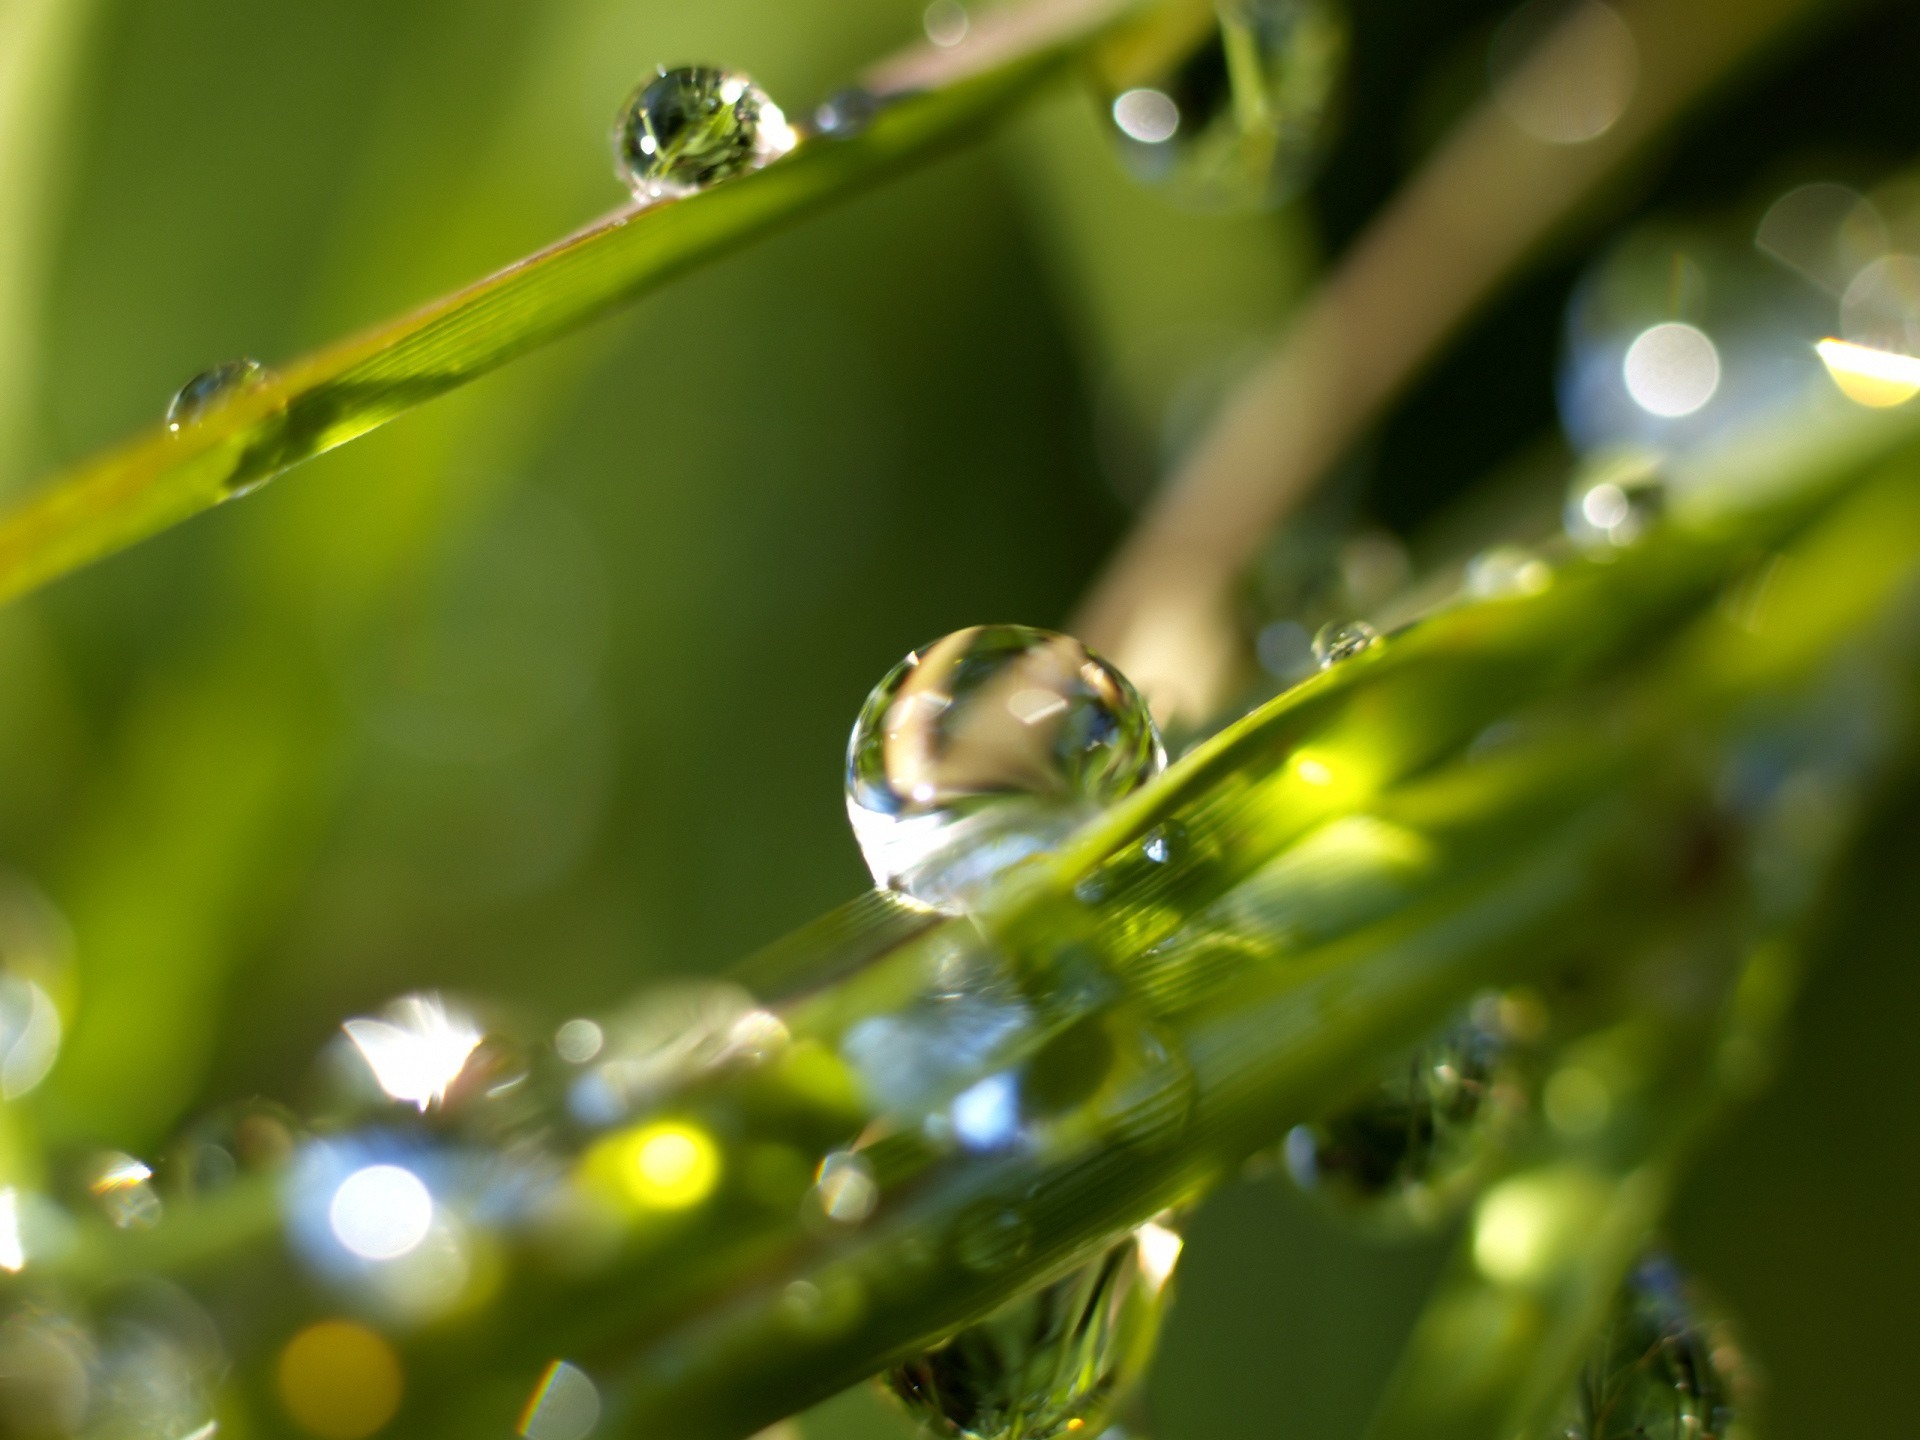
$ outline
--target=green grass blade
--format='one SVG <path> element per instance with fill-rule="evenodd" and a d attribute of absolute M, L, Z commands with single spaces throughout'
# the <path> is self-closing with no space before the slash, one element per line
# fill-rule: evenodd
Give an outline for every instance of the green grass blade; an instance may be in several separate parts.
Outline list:
<path fill-rule="evenodd" d="M 964 140 L 995 122 L 1128 10 L 1121 0 L 1082 0 L 1081 4 L 1036 7 L 1031 24 L 1001 44 L 983 44 L 953 64 L 899 62 L 875 74 L 874 91 L 886 101 L 867 128 L 846 138 L 811 137 L 775 164 L 693 196 L 622 211 L 468 288 L 395 321 L 296 361 L 176 434 L 161 427 L 59 477 L 0 518 L 0 601 L 10 599 L 207 509 L 640 297 L 685 271 Z"/>

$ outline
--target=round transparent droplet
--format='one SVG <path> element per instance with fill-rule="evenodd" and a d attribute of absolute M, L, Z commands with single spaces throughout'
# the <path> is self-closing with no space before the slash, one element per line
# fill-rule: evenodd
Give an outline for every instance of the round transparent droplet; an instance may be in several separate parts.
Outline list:
<path fill-rule="evenodd" d="M 1029 627 L 1000 625 L 964 629 L 910 655 L 868 696 L 848 749 L 846 792 L 850 821 L 875 882 L 936 906 L 953 909 L 1006 868 L 1054 846 L 1100 810 L 1136 789 L 1165 765 L 1164 751 L 1144 701 L 1120 672 L 1071 637 Z"/>
<path fill-rule="evenodd" d="M 1111 89 L 1104 97 L 1111 128 L 1125 165 L 1141 180 L 1164 186 L 1178 202 L 1204 210 L 1268 209 L 1296 195 L 1321 154 L 1345 67 L 1347 32 L 1343 11 L 1331 0 L 1217 0 L 1215 24 L 1207 27 L 1194 47 L 1166 70 Z"/>
<path fill-rule="evenodd" d="M 1628 546 L 1645 537 L 1660 520 L 1665 511 L 1667 468 L 1657 455 L 1647 451 L 1629 450 L 1605 453 L 1580 468 L 1571 481 L 1564 509 L 1564 523 L 1569 540 L 1592 556 Z"/>
<path fill-rule="evenodd" d="M 1329 623 L 1319 630 L 1313 638 L 1312 649 L 1315 661 L 1322 670 L 1358 655 L 1378 643 L 1380 636 L 1372 626 L 1362 620 Z"/>
<path fill-rule="evenodd" d="M 720 181 L 758 169 L 794 148 L 798 138 L 779 107 L 744 73 L 714 67 L 696 66 L 660 70 L 629 98 L 613 135 L 617 171 L 640 201 L 685 196 Z"/>
<path fill-rule="evenodd" d="M 212 409 L 239 393 L 263 382 L 267 374 L 266 367 L 255 359 L 244 357 L 216 365 L 193 376 L 173 396 L 167 408 L 165 420 L 168 429 L 176 433 L 196 423 Z"/>
<path fill-rule="evenodd" d="M 1100 1422 L 1147 1369 L 1170 1294 L 1169 1281 L 1181 1245 L 1177 1234 L 1161 1224 L 1149 1224 L 1088 1265 L 1005 1306 L 985 1320 L 888 1372 L 882 1381 L 926 1427 L 953 1440 L 1048 1440 L 1064 1434 L 1098 1434 Z"/>
<path fill-rule="evenodd" d="M 882 101 L 871 91 L 858 86 L 844 88 L 833 93 L 815 108 L 813 122 L 815 134 L 836 139 L 848 139 L 864 132 L 881 109 Z"/>
<path fill-rule="evenodd" d="M 1286 1167 L 1298 1186 L 1346 1209 L 1352 1216 L 1385 1233 L 1432 1228 L 1452 1214 L 1478 1184 L 1526 1108 L 1517 1066 L 1514 1007 L 1487 996 L 1465 1017 L 1411 1055 L 1368 1095 L 1343 1111 L 1291 1130 L 1282 1149 Z"/>
<path fill-rule="evenodd" d="M 1743 1413 L 1750 1407 L 1751 1371 L 1727 1322 L 1703 1308 L 1682 1274 L 1668 1257 L 1656 1254 L 1640 1262 L 1623 1287 L 1551 1434 L 1571 1440 L 1746 1440 L 1752 1433 Z"/>
<path fill-rule="evenodd" d="M 1464 587 L 1467 594 L 1476 598 L 1500 598 L 1538 594 L 1549 588 L 1552 582 L 1552 567 L 1534 552 L 1522 546 L 1502 545 L 1492 547 L 1475 556 L 1468 564 L 1464 579 Z"/>

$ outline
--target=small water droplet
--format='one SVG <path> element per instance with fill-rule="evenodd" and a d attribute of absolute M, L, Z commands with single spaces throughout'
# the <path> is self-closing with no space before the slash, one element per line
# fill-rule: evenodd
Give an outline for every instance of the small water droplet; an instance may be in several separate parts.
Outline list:
<path fill-rule="evenodd" d="M 1362 620 L 1328 623 L 1315 634 L 1312 644 L 1314 657 L 1320 668 L 1325 669 L 1358 655 L 1379 642 L 1380 637 L 1375 628 Z"/>
<path fill-rule="evenodd" d="M 1665 509 L 1666 470 L 1658 457 L 1647 452 L 1625 452 L 1608 455 L 1582 468 L 1571 482 L 1563 515 L 1568 538 L 1589 554 L 1630 545 L 1644 537 L 1660 519 Z"/>
<path fill-rule="evenodd" d="M 1300 1187 L 1346 1206 L 1359 1218 L 1383 1230 L 1426 1229 L 1444 1220 L 1469 1195 L 1525 1107 L 1516 1073 L 1516 1039 L 1504 1024 L 1505 1009 L 1496 1002 L 1474 1006 L 1469 1014 L 1413 1054 L 1367 1097 L 1333 1116 L 1293 1128 L 1282 1147 L 1287 1170 Z"/>
<path fill-rule="evenodd" d="M 825 1156 L 818 1169 L 813 1193 L 822 1213 L 829 1219 L 843 1225 L 858 1225 L 872 1214 L 879 1200 L 879 1189 L 870 1166 L 862 1156 L 848 1151 L 837 1151 Z"/>
<path fill-rule="evenodd" d="M 628 99 L 613 136 L 617 171 L 640 201 L 688 195 L 720 181 L 758 169 L 792 150 L 799 139 L 778 105 L 745 74 L 716 67 L 661 68 Z"/>
<path fill-rule="evenodd" d="M 917 1419 L 951 1440 L 1046 1440 L 1066 1434 L 1097 1435 L 1098 1425 L 1147 1369 L 1170 1295 L 1168 1282 L 1180 1248 L 1179 1235 L 1164 1224 L 1152 1223 L 1117 1244 L 1101 1258 L 1017 1300 L 927 1352 L 889 1370 L 883 1382 Z"/>
<path fill-rule="evenodd" d="M 251 358 L 244 357 L 216 365 L 193 376 L 173 396 L 166 410 L 165 421 L 168 430 L 176 434 L 200 421 L 209 411 L 238 394 L 264 382 L 268 373 L 263 363 Z"/>
<path fill-rule="evenodd" d="M 1165 186 L 1180 202 L 1202 209 L 1256 210 L 1277 205 L 1298 191 L 1321 152 L 1345 64 L 1347 33 L 1343 14 L 1333 0 L 1223 0 L 1217 7 L 1218 21 L 1192 50 L 1159 74 L 1140 78 L 1108 97 L 1108 110 L 1123 161 L 1141 180 Z"/>
<path fill-rule="evenodd" d="M 1666 1256 L 1654 1255 L 1640 1262 L 1624 1286 L 1552 1433 L 1570 1440 L 1609 1440 L 1630 1435 L 1638 1440 L 1731 1440 L 1742 1432 L 1741 1420 L 1750 1403 L 1751 1371 L 1727 1323 L 1703 1309 L 1682 1274 Z"/>
<path fill-rule="evenodd" d="M 883 106 L 880 98 L 866 88 L 857 86 L 837 90 L 816 108 L 813 119 L 814 129 L 819 135 L 836 139 L 848 139 L 864 132 Z"/>
<path fill-rule="evenodd" d="M 93 1166 L 88 1186 L 108 1220 L 117 1228 L 125 1230 L 150 1229 L 161 1221 L 164 1206 L 152 1183 L 153 1171 L 147 1164 L 129 1155 L 113 1151 L 100 1157 Z"/>
<path fill-rule="evenodd" d="M 907 657 L 870 694 L 849 741 L 846 793 L 849 817 L 874 880 L 930 905 L 953 910 L 1005 869 L 1057 844 L 1105 806 L 1130 793 L 1163 768 L 1166 758 L 1146 705 L 1122 674 L 1071 637 L 1023 626 L 997 625 L 963 629 Z"/>
<path fill-rule="evenodd" d="M 952 48 L 966 39 L 971 27 L 968 12 L 957 0 L 932 0 L 923 13 L 923 29 L 929 41 L 937 47 Z"/>
<path fill-rule="evenodd" d="M 1552 584 L 1552 568 L 1527 547 L 1499 544 L 1475 556 L 1466 567 L 1465 587 L 1467 594 L 1480 598 L 1495 598 L 1539 594 Z"/>

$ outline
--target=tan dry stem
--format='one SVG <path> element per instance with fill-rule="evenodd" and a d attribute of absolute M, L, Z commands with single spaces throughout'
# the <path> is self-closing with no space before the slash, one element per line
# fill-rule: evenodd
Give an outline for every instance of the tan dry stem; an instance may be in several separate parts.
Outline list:
<path fill-rule="evenodd" d="M 1606 181 L 1704 93 L 1818 7 L 1808 0 L 1630 0 L 1618 8 L 1638 52 L 1637 82 L 1617 122 L 1585 143 L 1555 144 L 1531 135 L 1493 98 L 1469 115 L 1359 239 L 1259 368 L 1226 401 L 1210 430 L 1164 487 L 1086 599 L 1075 632 L 1113 659 L 1149 699 L 1161 721 L 1202 719 L 1225 701 L 1243 662 L 1234 609 L 1235 583 L 1267 536 L 1485 299 Z M 1501 93 L 1535 96 L 1590 92 L 1597 34 L 1589 6 L 1581 6 L 1537 48 Z"/>

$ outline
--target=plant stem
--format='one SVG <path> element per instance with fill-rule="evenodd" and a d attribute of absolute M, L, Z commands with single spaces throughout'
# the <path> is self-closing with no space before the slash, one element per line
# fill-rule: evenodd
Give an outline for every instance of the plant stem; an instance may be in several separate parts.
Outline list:
<path fill-rule="evenodd" d="M 1080 608 L 1074 631 L 1109 655 L 1154 701 L 1163 718 L 1203 721 L 1223 704 L 1242 664 L 1234 619 L 1234 585 L 1268 534 L 1397 396 L 1481 304 L 1637 154 L 1739 66 L 1822 9 L 1807 0 L 1631 0 L 1619 8 L 1638 47 L 1638 86 L 1614 125 L 1582 144 L 1553 144 L 1526 131 L 1492 98 L 1473 111 L 1365 231 L 1259 367 L 1224 403 L 1214 423 L 1167 482 Z M 1580 32 L 1587 6 L 1575 6 L 1563 29 L 1534 52 L 1523 80 L 1539 94 L 1576 88 L 1595 58 Z"/>

